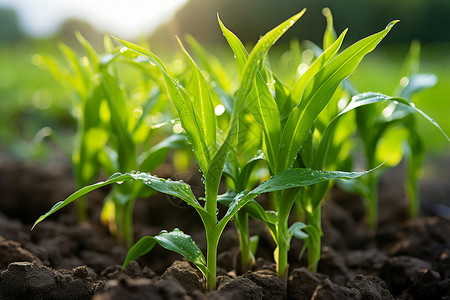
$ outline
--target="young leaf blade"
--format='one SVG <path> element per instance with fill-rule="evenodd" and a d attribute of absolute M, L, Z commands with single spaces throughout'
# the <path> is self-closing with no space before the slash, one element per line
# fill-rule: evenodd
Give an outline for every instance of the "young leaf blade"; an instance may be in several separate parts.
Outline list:
<path fill-rule="evenodd" d="M 397 21 L 393 21 L 385 29 L 375 34 L 361 40 L 349 47 L 332 60 L 327 66 L 321 69 L 307 84 L 301 101 L 299 105 L 295 107 L 289 116 L 282 133 L 280 144 L 278 152 L 280 170 L 285 170 L 290 167 L 303 143 L 307 137 L 317 115 L 321 112 L 328 102 L 341 82 L 350 75 L 351 75 L 365 55 L 373 50 L 392 28 Z"/>
<path fill-rule="evenodd" d="M 177 197 L 194 207 L 201 217 L 203 222 L 209 225 L 214 224 L 209 215 L 205 210 L 198 202 L 193 194 L 189 185 L 181 181 L 173 181 L 160 178 L 147 173 L 133 171 L 133 172 L 123 174 L 119 173 L 115 173 L 105 181 L 102 181 L 85 187 L 77 191 L 64 200 L 57 203 L 45 214 L 38 218 L 38 220 L 33 225 L 32 229 L 39 223 L 41 222 L 49 216 L 87 193 L 107 185 L 114 183 L 121 183 L 125 181 L 132 180 L 140 181 L 156 191 Z"/>
<path fill-rule="evenodd" d="M 207 161 L 210 161 L 209 155 L 215 152 L 216 140 L 216 119 L 214 111 L 214 107 L 212 102 L 207 83 L 200 70 L 179 39 L 177 38 L 179 44 L 189 63 L 192 72 L 193 92 L 192 91 L 194 111 L 198 117 L 197 121 L 201 128 L 202 138 L 205 142 L 206 146 L 209 151 L 205 153 L 207 156 Z"/>
<path fill-rule="evenodd" d="M 291 169 L 275 175 L 265 181 L 249 192 L 242 192 L 236 195 L 233 200 L 229 203 L 229 207 L 226 213 L 218 225 L 218 229 L 224 227 L 228 221 L 232 218 L 237 211 L 241 209 L 250 201 L 262 193 L 275 192 L 293 188 L 297 188 L 312 185 L 321 182 L 338 179 L 350 179 L 357 178 L 366 174 L 374 170 L 358 172 L 326 171 L 299 168 Z"/>
<path fill-rule="evenodd" d="M 181 84 L 170 76 L 161 60 L 154 54 L 150 51 L 144 48 L 129 42 L 116 38 L 120 42 L 128 48 L 149 58 L 155 65 L 159 67 L 162 72 L 168 95 L 170 100 L 175 107 L 180 118 L 182 127 L 185 129 L 193 148 L 195 157 L 200 166 L 200 167 L 204 174 L 207 172 L 210 162 L 208 158 L 209 156 L 209 151 L 203 138 L 202 127 L 198 122 L 191 97 Z"/>
<path fill-rule="evenodd" d="M 254 78 L 256 74 L 262 66 L 264 62 L 265 57 L 272 46 L 289 28 L 293 26 L 298 19 L 305 13 L 306 9 L 303 10 L 285 21 L 264 35 L 257 43 L 252 50 L 244 68 L 238 96 L 237 103 L 238 108 L 241 107 L 252 87 Z"/>
<path fill-rule="evenodd" d="M 190 236 L 177 229 L 170 232 L 164 231 L 154 237 L 148 236 L 141 238 L 129 251 L 121 269 L 123 269 L 133 260 L 151 251 L 156 243 L 157 243 L 164 248 L 182 255 L 184 257 L 190 262 L 195 264 L 206 277 L 207 272 L 206 261 L 201 251 Z"/>

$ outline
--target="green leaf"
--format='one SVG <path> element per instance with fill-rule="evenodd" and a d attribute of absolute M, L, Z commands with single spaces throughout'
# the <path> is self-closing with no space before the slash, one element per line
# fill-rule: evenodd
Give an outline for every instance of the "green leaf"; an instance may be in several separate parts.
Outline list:
<path fill-rule="evenodd" d="M 225 26 L 220 19 L 219 16 L 217 16 L 219 24 L 221 28 L 223 34 L 231 48 L 234 54 L 236 62 L 239 80 L 242 81 L 242 74 L 249 55 L 247 51 L 242 43 L 237 36 L 226 27 Z"/>
<path fill-rule="evenodd" d="M 279 191 L 287 189 L 302 187 L 330 180 L 341 179 L 350 179 L 359 177 L 373 171 L 373 170 L 358 172 L 325 171 L 299 168 L 297 169 L 291 169 L 278 174 L 263 182 L 251 191 L 238 193 L 229 204 L 228 209 L 225 215 L 219 223 L 217 227 L 220 228 L 224 227 L 231 217 L 233 217 L 235 213 L 241 209 L 251 200 L 263 193 Z"/>
<path fill-rule="evenodd" d="M 192 75 L 192 94 L 194 110 L 197 117 L 197 123 L 201 126 L 202 138 L 206 142 L 207 153 L 204 153 L 209 156 L 210 154 L 215 152 L 216 142 L 216 118 L 214 108 L 208 88 L 208 85 L 200 70 L 192 58 L 188 53 L 179 39 L 177 38 L 179 44 L 191 67 Z M 211 160 L 208 156 L 207 161 Z"/>
<path fill-rule="evenodd" d="M 200 59 L 200 64 L 212 77 L 213 81 L 217 82 L 220 87 L 226 92 L 230 92 L 231 85 L 231 81 L 227 72 L 222 66 L 218 58 L 214 56 L 209 54 L 203 47 L 195 38 L 190 35 L 186 35 L 186 40 L 189 44 L 191 48 L 195 51 L 196 56 Z"/>
<path fill-rule="evenodd" d="M 391 22 L 385 30 L 361 40 L 349 47 L 332 60 L 315 75 L 308 83 L 305 88 L 301 102 L 291 113 L 283 130 L 278 155 L 280 160 L 279 165 L 280 170 L 284 170 L 290 167 L 303 143 L 310 133 L 309 131 L 317 115 L 321 112 L 333 95 L 339 84 L 355 70 L 359 63 L 366 54 L 372 51 L 390 30 L 396 22 Z"/>
<path fill-rule="evenodd" d="M 272 192 L 292 188 L 308 186 L 320 182 L 338 179 L 350 179 L 362 176 L 372 171 L 373 170 L 358 172 L 327 171 L 298 168 L 299 169 L 293 169 L 287 170 L 279 174 L 272 176 L 270 179 L 263 182 L 249 193 L 258 195 L 262 193 Z"/>
<path fill-rule="evenodd" d="M 378 140 L 376 149 L 375 154 L 375 162 L 381 162 L 385 161 L 386 167 L 393 167 L 399 164 L 403 157 L 403 148 L 408 138 L 409 134 L 408 129 L 401 127 L 397 126 L 393 126 L 386 129 L 383 134 L 380 140 Z"/>
<path fill-rule="evenodd" d="M 311 164 L 311 168 L 316 169 L 323 169 L 333 137 L 339 121 L 342 116 L 348 112 L 353 110 L 359 107 L 375 103 L 379 103 L 391 100 L 391 101 L 395 101 L 392 97 L 377 93 L 368 92 L 354 96 L 348 104 L 338 115 L 333 118 L 326 128 L 323 134 L 319 144 L 315 153 Z"/>
<path fill-rule="evenodd" d="M 380 97 L 386 97 L 390 99 L 388 100 L 392 100 L 411 108 L 412 109 L 421 115 L 429 122 L 437 128 L 446 139 L 450 143 L 450 139 L 447 134 L 446 134 L 435 120 L 429 116 L 424 112 L 416 107 L 415 104 L 403 98 L 399 97 L 391 97 L 384 95 L 380 94 L 376 94 Z M 376 93 L 371 93 L 374 94 Z"/>
<path fill-rule="evenodd" d="M 136 145 L 133 139 L 131 130 L 128 129 L 129 117 L 127 105 L 124 93 L 120 86 L 117 76 L 111 74 L 108 70 L 108 65 L 104 65 L 102 69 L 101 76 L 102 83 L 104 88 L 108 104 L 109 111 L 111 112 L 111 118 L 110 122 L 111 126 L 111 132 L 114 137 L 115 147 L 113 148 L 117 149 L 118 155 L 119 171 L 129 171 L 136 168 Z"/>
<path fill-rule="evenodd" d="M 157 243 L 164 248 L 182 255 L 184 257 L 190 262 L 194 263 L 202 273 L 206 276 L 207 272 L 206 261 L 201 251 L 190 236 L 175 228 L 172 232 L 163 231 L 154 237 L 148 236 L 142 238 L 129 250 L 122 268 L 123 269 L 133 260 L 151 251 L 156 243 Z"/>
<path fill-rule="evenodd" d="M 245 164 L 241 169 L 236 181 L 237 181 L 236 186 L 240 187 L 240 191 L 245 189 L 248 187 L 246 186 L 241 186 L 249 183 L 250 176 L 258 162 L 264 160 L 265 160 L 265 158 L 264 153 L 260 152 L 255 156 L 245 163 Z"/>
<path fill-rule="evenodd" d="M 309 237 L 308 234 L 303 231 L 307 226 L 307 225 L 301 222 L 296 222 L 289 227 L 289 231 L 290 235 L 296 237 L 297 239 L 304 240 L 308 238 Z"/>
<path fill-rule="evenodd" d="M 258 247 L 259 241 L 259 236 L 255 235 L 249 238 L 250 244 L 250 251 L 254 257 L 254 254 L 255 256 Z"/>
<path fill-rule="evenodd" d="M 69 69 L 71 70 L 72 74 L 71 82 L 73 87 L 77 92 L 80 98 L 81 99 L 85 99 L 88 93 L 89 89 L 90 79 L 87 70 L 82 65 L 79 59 L 74 51 L 68 46 L 63 43 L 59 44 L 60 49 L 63 53 L 69 65 Z"/>
<path fill-rule="evenodd" d="M 80 43 L 86 50 L 89 54 L 92 63 L 91 68 L 92 72 L 98 72 L 99 60 L 99 56 L 96 51 L 94 47 L 83 37 L 79 31 L 75 31 L 75 35 L 77 39 Z"/>
<path fill-rule="evenodd" d="M 252 88 L 247 97 L 247 105 L 251 113 L 263 130 L 264 134 L 264 146 L 266 150 L 267 160 L 271 168 L 276 168 L 275 164 L 276 162 L 275 155 L 281 132 L 281 127 L 279 115 L 278 106 L 273 97 L 269 88 L 261 75 L 256 73 L 255 81 L 251 84 Z M 225 36 L 230 46 L 235 54 L 236 61 L 238 68 L 238 74 L 241 80 L 241 86 L 246 84 L 244 74 L 245 70 L 250 63 L 251 55 L 248 54 L 245 48 L 238 38 L 233 33 L 227 29 L 219 19 L 220 25 Z M 255 53 L 257 47 L 256 45 L 252 53 Z"/>
<path fill-rule="evenodd" d="M 264 147 L 266 155 L 266 159 L 271 169 L 276 171 L 277 165 L 276 153 L 280 138 L 281 132 L 281 125 L 280 123 L 278 107 L 268 87 L 261 76 L 257 75 L 255 82 L 255 86 L 252 91 L 255 93 L 255 97 L 252 97 L 252 92 L 247 102 L 248 108 L 252 115 L 262 128 L 264 133 Z"/>
<path fill-rule="evenodd" d="M 184 148 L 187 144 L 187 140 L 185 136 L 180 134 L 173 134 L 162 141 L 148 150 L 144 152 L 138 157 L 138 161 L 139 169 L 148 172 L 152 171 L 162 163 L 166 157 L 167 152 L 171 149 L 179 149 Z"/>
<path fill-rule="evenodd" d="M 77 191 L 64 200 L 57 203 L 45 214 L 38 218 L 38 219 L 33 226 L 33 228 L 49 216 L 87 193 L 107 185 L 114 183 L 121 183 L 130 180 L 136 180 L 145 184 L 156 191 L 174 196 L 179 198 L 196 209 L 205 224 L 211 225 L 211 218 L 202 206 L 198 202 L 193 194 L 189 185 L 181 181 L 173 181 L 169 179 L 163 179 L 147 173 L 133 171 L 133 172 L 123 174 L 119 173 L 115 173 L 105 181 L 102 181 L 85 187 Z"/>
<path fill-rule="evenodd" d="M 336 38 L 336 33 L 334 29 L 333 21 L 333 17 L 329 8 L 325 8 L 322 10 L 322 14 L 326 17 L 327 24 L 325 32 L 323 38 L 323 48 L 324 50 L 328 48 L 335 42 Z"/>
<path fill-rule="evenodd" d="M 428 88 L 432 87 L 436 84 L 438 80 L 435 74 L 427 73 L 424 73 L 420 74 L 412 75 L 412 76 L 408 78 L 408 83 L 401 92 L 399 96 L 406 99 L 411 100 L 412 95 L 413 95 L 418 92 Z"/>
<path fill-rule="evenodd" d="M 344 38 L 348 30 L 344 30 L 337 40 L 321 54 L 297 81 L 294 85 L 291 92 L 291 96 L 294 102 L 298 104 L 302 98 L 306 86 L 311 79 L 325 66 L 331 61 L 337 53 L 341 46 Z"/>
<path fill-rule="evenodd" d="M 303 15 L 306 10 L 305 9 L 285 21 L 264 35 L 257 43 L 252 50 L 242 73 L 242 78 L 238 95 L 237 104 L 238 108 L 242 106 L 245 99 L 250 92 L 252 88 L 254 79 L 256 74 L 260 69 L 263 66 L 265 57 L 272 46 L 289 28 L 293 26 L 298 19 Z"/>
<path fill-rule="evenodd" d="M 275 230 L 275 225 L 278 220 L 275 212 L 271 211 L 267 211 L 256 201 L 252 199 L 244 206 L 243 210 L 249 214 L 254 219 L 263 221 L 269 228 Z M 238 193 L 232 190 L 228 190 L 225 194 L 220 195 L 218 198 L 218 202 L 223 205 L 229 207 L 234 200 Z"/>
<path fill-rule="evenodd" d="M 120 42 L 128 48 L 149 58 L 152 63 L 159 67 L 162 72 L 167 90 L 170 100 L 175 107 L 180 118 L 182 127 L 184 128 L 193 147 L 195 157 L 200 166 L 200 167 L 204 174 L 206 173 L 210 165 L 208 148 L 203 137 L 202 126 L 198 122 L 192 100 L 189 94 L 179 82 L 179 81 L 172 78 L 168 73 L 164 65 L 160 59 L 150 51 L 144 48 L 129 42 L 116 38 Z"/>

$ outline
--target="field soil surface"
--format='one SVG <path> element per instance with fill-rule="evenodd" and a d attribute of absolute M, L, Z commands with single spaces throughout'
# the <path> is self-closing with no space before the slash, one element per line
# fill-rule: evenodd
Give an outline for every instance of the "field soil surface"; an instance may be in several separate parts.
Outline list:
<path fill-rule="evenodd" d="M 365 209 L 362 200 L 335 188 L 323 208 L 323 225 L 324 233 L 322 255 L 317 274 L 310 272 L 305 266 L 305 261 L 297 259 L 303 243 L 294 240 L 291 247 L 289 280 L 287 286 L 276 276 L 272 253 L 275 247 L 270 234 L 260 222 L 251 222 L 251 233 L 260 236 L 256 263 L 251 271 L 241 274 L 237 271 L 238 239 L 233 223 L 225 229 L 219 245 L 218 291 L 206 292 L 204 279 L 197 270 L 180 256 L 156 246 L 149 254 L 133 262 L 125 269 L 120 269 L 128 249 L 117 244 L 99 218 L 102 202 L 108 188 L 89 194 L 89 220 L 78 225 L 74 204 L 69 205 L 31 231 L 31 226 L 37 218 L 75 190 L 70 168 L 64 162 L 53 162 L 43 166 L 20 163 L 5 160 L 0 163 L 0 299 L 235 299 L 416 299 L 450 299 L 450 218 L 431 214 L 434 204 L 442 200 L 428 201 L 423 209 L 428 215 L 409 221 L 405 216 L 405 197 L 401 187 L 401 169 L 387 174 L 381 182 L 380 225 L 377 230 L 369 230 L 364 222 Z M 135 215 L 136 240 L 145 235 L 154 235 L 163 229 L 171 230 L 177 227 L 191 235 L 204 252 L 206 244 L 200 220 L 194 211 L 176 199 L 161 195 L 155 195 L 148 199 L 139 199 L 136 204 Z M 187 174 L 170 175 L 170 168 L 160 170 L 160 175 L 184 180 L 196 187 L 202 186 L 200 178 Z M 429 186 L 430 194 L 439 188 Z"/>

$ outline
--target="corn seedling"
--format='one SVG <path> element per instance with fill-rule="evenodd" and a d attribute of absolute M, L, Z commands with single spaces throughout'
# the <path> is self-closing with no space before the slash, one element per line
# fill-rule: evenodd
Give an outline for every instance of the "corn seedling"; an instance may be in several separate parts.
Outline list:
<path fill-rule="evenodd" d="M 292 237 L 303 239 L 308 249 L 310 268 L 315 269 L 320 253 L 320 203 L 332 180 L 357 178 L 373 171 L 358 172 L 324 171 L 330 151 L 335 131 L 342 115 L 358 107 L 384 101 L 396 101 L 418 111 L 412 104 L 403 98 L 393 98 L 381 94 L 367 93 L 354 96 L 341 112 L 332 107 L 327 118 L 319 117 L 347 77 L 351 75 L 365 55 L 371 52 L 392 28 L 396 22 L 392 22 L 383 30 L 357 42 L 338 54 L 345 35 L 346 30 L 336 39 L 331 35 L 331 29 L 327 29 L 323 52 L 294 83 L 292 88 L 280 81 L 266 65 L 266 57 L 273 44 L 304 14 L 304 10 L 279 25 L 262 37 L 249 53 L 235 35 L 219 20 L 219 24 L 228 43 L 235 54 L 239 83 L 239 88 L 232 97 L 230 87 L 212 61 L 205 60 L 209 75 L 222 83 L 211 86 L 180 40 L 179 44 L 189 70 L 175 77 L 154 53 L 140 46 L 118 39 L 125 47 L 119 52 L 106 58 L 101 69 L 101 91 L 109 106 L 111 117 L 110 135 L 115 139 L 112 148 L 117 147 L 117 164 L 109 163 L 109 169 L 119 171 L 105 181 L 83 187 L 63 201 L 56 203 L 52 209 L 37 220 L 33 227 L 50 215 L 93 190 L 114 183 L 124 186 L 127 181 L 131 187 L 120 189 L 118 200 L 125 199 L 122 203 L 127 203 L 145 186 L 161 193 L 178 197 L 197 211 L 204 226 L 207 246 L 206 258 L 190 236 L 177 229 L 142 238 L 129 251 L 123 267 L 132 260 L 149 252 L 156 244 L 182 255 L 196 266 L 205 276 L 207 290 L 214 290 L 216 286 L 217 247 L 221 234 L 228 223 L 234 216 L 242 240 L 241 247 L 245 248 L 246 266 L 251 263 L 252 245 L 248 236 L 248 216 L 262 220 L 270 230 L 277 246 L 274 252 L 278 275 L 286 282 L 288 273 L 288 253 Z M 108 65 L 120 57 L 131 59 L 142 68 L 160 73 L 169 99 L 177 113 L 203 177 L 205 196 L 197 200 L 190 186 L 182 181 L 160 178 L 147 172 L 150 167 L 136 163 L 136 146 L 133 141 L 135 134 L 126 115 L 126 102 L 113 66 Z M 257 162 L 264 160 L 272 177 L 254 187 L 250 174 Z M 298 202 L 308 217 L 308 224 L 297 222 L 289 226 L 288 221 L 293 205 Z M 276 204 L 276 212 L 265 211 L 254 199 L 262 193 L 270 193 Z M 246 139 L 246 126 L 255 120 L 257 130 L 255 136 L 260 138 L 247 148 L 240 142 Z M 230 178 L 230 191 L 224 195 L 218 195 L 219 185 L 224 173 Z M 228 118 L 217 118 L 214 108 L 219 98 L 228 113 Z M 218 201 L 226 204 L 228 208 L 222 218 L 218 218 Z M 148 169 L 139 171 L 130 171 L 131 167 Z M 132 159 L 120 156 L 129 154 Z M 195 40 L 189 43 L 195 47 Z M 115 209 L 125 209 L 118 205 Z"/>
<path fill-rule="evenodd" d="M 98 174 L 101 169 L 110 174 L 116 171 L 127 172 L 138 168 L 147 171 L 152 171 L 163 161 L 168 150 L 172 148 L 179 148 L 185 145 L 185 137 L 181 135 L 173 135 L 163 139 L 159 144 L 150 146 L 151 131 L 145 120 L 156 109 L 161 110 L 159 86 L 151 80 L 143 80 L 144 84 L 129 87 L 130 92 L 126 94 L 124 81 L 120 78 L 121 70 L 116 64 L 120 63 L 135 67 L 145 74 L 144 78 L 152 79 L 152 70 L 145 70 L 134 60 L 138 58 L 121 56 L 120 50 L 114 48 L 110 39 L 105 38 L 105 54 L 99 55 L 91 45 L 78 33 L 77 38 L 90 55 L 79 58 L 72 49 L 65 45 L 60 46 L 72 71 L 70 77 L 62 64 L 58 64 L 56 60 L 50 57 L 45 58 L 46 65 L 56 78 L 61 78 L 61 84 L 70 86 L 75 89 L 74 114 L 77 118 L 78 128 L 76 145 L 72 157 L 72 161 L 76 176 L 77 184 L 80 188 L 91 183 Z M 103 209 L 102 218 L 108 225 L 120 243 L 132 246 L 133 239 L 132 213 L 135 199 L 145 193 L 140 185 L 127 183 L 122 185 L 116 185 L 108 195 Z M 84 220 L 86 216 L 85 198 L 79 200 L 78 214 L 80 220 Z M 139 99 L 131 99 L 133 95 L 142 95 Z M 142 151 L 143 145 L 148 145 L 146 151 Z M 128 70 L 127 75 L 133 73 Z"/>
<path fill-rule="evenodd" d="M 385 163 L 383 167 L 363 178 L 341 184 L 341 186 L 350 191 L 361 195 L 365 201 L 367 210 L 367 223 L 372 228 L 376 228 L 378 223 L 378 186 L 381 175 L 387 168 L 395 166 L 405 157 L 407 168 L 407 173 L 405 186 L 406 194 L 409 198 L 408 214 L 411 218 L 418 215 L 420 203 L 418 192 L 418 182 L 419 172 L 425 149 L 425 145 L 417 131 L 416 121 L 417 113 L 421 114 L 431 123 L 438 128 L 447 140 L 449 139 L 436 122 L 417 108 L 411 100 L 415 94 L 436 84 L 438 78 L 433 74 L 418 73 L 419 57 L 419 45 L 413 43 L 406 61 L 404 74 L 397 89 L 394 102 L 358 108 L 356 112 L 356 120 L 359 136 L 364 144 L 366 167 L 375 166 L 384 161 Z M 357 93 L 356 89 L 349 83 L 346 88 L 353 94 Z M 401 105 L 406 102 L 410 105 Z M 399 97 L 403 101 L 398 101 Z"/>
<path fill-rule="evenodd" d="M 85 187 L 74 193 L 65 200 L 58 203 L 47 213 L 41 217 L 35 222 L 35 226 L 47 217 L 88 192 L 111 183 L 122 183 L 129 180 L 139 181 L 157 191 L 178 197 L 194 208 L 201 217 L 205 229 L 207 244 L 207 253 L 206 260 L 200 250 L 189 236 L 176 229 L 171 232 L 164 232 L 154 237 L 144 237 L 131 248 L 127 256 L 124 266 L 134 259 L 150 251 L 156 243 L 168 249 L 181 254 L 188 260 L 194 263 L 205 276 L 208 290 L 213 290 L 216 286 L 217 245 L 222 231 L 235 214 L 250 201 L 260 194 L 298 187 L 338 178 L 355 178 L 366 173 L 326 172 L 303 169 L 297 169 L 280 172 L 270 179 L 262 183 L 252 190 L 239 193 L 232 200 L 227 211 L 221 220 L 217 220 L 217 202 L 219 185 L 227 155 L 237 136 L 237 121 L 240 112 L 246 104 L 246 98 L 249 105 L 256 100 L 248 97 L 255 84 L 267 86 L 260 79 L 259 71 L 263 64 L 264 59 L 271 46 L 303 15 L 304 11 L 287 20 L 266 34 L 255 46 L 245 62 L 240 82 L 240 87 L 235 100 L 226 132 L 223 138 L 216 130 L 216 120 L 213 107 L 206 82 L 200 71 L 180 42 L 183 51 L 190 65 L 193 78 L 195 85 L 190 85 L 191 90 L 185 89 L 179 81 L 170 76 L 161 60 L 151 52 L 139 46 L 120 40 L 126 47 L 148 57 L 152 65 L 156 65 L 161 70 L 170 100 L 177 110 L 182 125 L 189 139 L 196 159 L 204 176 L 205 192 L 205 203 L 203 207 L 195 197 L 189 185 L 183 182 L 163 179 L 141 172 L 131 172 L 124 174 L 117 173 L 105 181 Z M 289 234 L 286 227 L 284 234 Z"/>
<path fill-rule="evenodd" d="M 108 138 L 108 132 L 105 130 L 100 107 L 101 107 L 102 98 L 97 96 L 101 88 L 101 83 L 95 79 L 100 69 L 100 60 L 99 56 L 94 49 L 84 37 L 78 32 L 76 37 L 88 54 L 88 56 L 78 56 L 75 51 L 65 44 L 61 43 L 59 47 L 65 58 L 68 65 L 67 67 L 51 56 L 45 55 L 41 55 L 44 65 L 53 76 L 65 89 L 72 92 L 72 113 L 77 122 L 77 131 L 75 137 L 75 144 L 72 153 L 70 154 L 75 176 L 76 184 L 78 188 L 91 184 L 99 172 L 100 168 L 99 154 L 105 145 Z M 86 219 L 86 200 L 83 198 L 78 201 L 77 206 L 78 218 L 81 222 Z"/>
<path fill-rule="evenodd" d="M 323 141 L 315 153 L 312 152 L 312 140 L 315 120 L 321 111 L 325 108 L 342 81 L 352 73 L 365 55 L 373 50 L 390 30 L 396 22 L 392 22 L 382 31 L 366 38 L 356 43 L 337 55 L 345 35 L 345 31 L 324 51 L 297 81 L 290 90 L 277 79 L 274 84 L 281 86 L 275 89 L 276 101 L 268 87 L 261 76 L 257 77 L 254 83 L 253 92 L 254 100 L 248 102 L 249 111 L 261 127 L 263 134 L 263 147 L 266 162 L 272 175 L 283 174 L 300 170 L 310 170 L 311 174 L 328 174 L 322 171 L 333 129 L 323 135 Z M 265 221 L 271 231 L 277 246 L 274 254 L 279 276 L 286 282 L 288 269 L 287 255 L 292 236 L 307 240 L 309 254 L 314 258 L 310 259 L 311 268 L 315 268 L 318 252 L 320 255 L 320 203 L 328 184 L 312 190 L 315 197 L 301 197 L 304 193 L 303 189 L 293 189 L 277 191 L 273 194 L 276 204 L 277 212 L 276 217 L 269 222 Z M 245 65 L 248 55 L 239 39 L 222 25 L 222 29 L 235 55 L 239 65 Z M 288 227 L 288 218 L 295 201 L 300 202 L 307 215 L 311 225 L 308 226 L 300 222 Z M 349 104 L 348 111 L 365 102 L 356 102 L 359 104 Z M 299 160 L 299 150 L 304 151 Z M 276 91 L 285 91 L 277 95 Z"/>
<path fill-rule="evenodd" d="M 219 196 L 218 201 L 228 207 L 235 196 L 239 193 L 247 190 L 261 182 L 261 177 L 253 175 L 255 169 L 264 172 L 263 168 L 259 167 L 259 162 L 264 161 L 264 156 L 261 150 L 261 132 L 258 124 L 254 122 L 252 117 L 248 112 L 248 108 L 244 107 L 243 111 L 240 113 L 238 121 L 238 130 L 236 146 L 230 152 L 224 167 L 224 173 L 227 177 L 225 181 L 228 189 L 227 193 Z M 222 105 L 227 112 L 231 114 L 231 109 L 233 96 L 233 92 L 230 87 L 230 80 L 216 57 L 208 53 L 191 35 L 187 37 L 190 46 L 192 47 L 208 74 L 211 81 L 210 85 Z M 255 254 L 259 240 L 258 236 L 249 237 L 249 218 L 247 210 L 251 207 L 258 204 L 253 200 L 244 207 L 244 209 L 238 211 L 234 217 L 239 237 L 240 250 L 236 264 L 237 273 L 242 274 L 250 270 L 255 261 Z M 239 73 L 243 70 L 239 68 Z"/>

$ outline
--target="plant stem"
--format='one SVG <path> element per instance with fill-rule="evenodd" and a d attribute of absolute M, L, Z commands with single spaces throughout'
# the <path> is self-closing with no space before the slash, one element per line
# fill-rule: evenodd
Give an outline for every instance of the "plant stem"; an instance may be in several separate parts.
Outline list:
<path fill-rule="evenodd" d="M 134 236 L 133 238 L 134 233 L 133 224 L 133 210 L 134 206 L 135 198 L 131 199 L 125 203 L 124 208 L 123 222 L 123 226 L 122 231 L 123 229 L 123 235 L 125 244 L 128 248 L 132 246 L 134 241 Z"/>
<path fill-rule="evenodd" d="M 238 211 L 235 216 L 235 221 L 238 228 L 239 241 L 240 245 L 240 267 L 237 271 L 243 274 L 248 271 L 251 267 L 253 263 L 253 254 L 251 253 L 248 226 L 248 214 L 243 211 Z"/>
<path fill-rule="evenodd" d="M 76 203 L 77 213 L 78 220 L 80 223 L 86 220 L 87 218 L 87 201 L 86 197 L 80 197 Z"/>
<path fill-rule="evenodd" d="M 213 177 L 211 178 L 205 178 L 205 207 L 208 213 L 212 218 L 215 225 L 211 228 L 206 227 L 207 251 L 207 269 L 208 271 L 206 277 L 206 287 L 208 291 L 216 290 L 216 281 L 217 273 L 216 275 L 217 261 L 217 252 L 218 242 L 220 235 L 217 231 L 217 197 L 219 185 L 219 181 L 218 178 Z"/>
<path fill-rule="evenodd" d="M 308 268 L 313 272 L 317 272 L 318 264 L 321 254 L 321 238 L 310 242 L 309 245 L 307 254 L 308 262 Z M 307 214 L 308 225 L 312 226 L 317 232 L 322 232 L 321 225 L 321 205 L 316 205 L 318 206 L 313 207 L 313 210 L 311 214 Z"/>
<path fill-rule="evenodd" d="M 278 250 L 276 254 L 277 270 L 278 275 L 282 280 L 286 287 L 287 284 L 289 263 L 288 265 L 288 253 L 290 245 L 289 246 L 288 220 L 290 210 L 282 209 L 286 207 L 284 205 L 278 212 L 277 237 L 277 246 Z"/>
<path fill-rule="evenodd" d="M 216 282 L 217 274 L 216 276 L 217 262 L 217 254 L 218 240 L 218 236 L 214 230 L 207 230 L 207 236 L 206 234 L 207 242 L 207 269 L 208 271 L 206 277 L 206 288 L 208 291 L 212 291 L 216 289 Z"/>
<path fill-rule="evenodd" d="M 367 201 L 367 220 L 368 224 L 371 229 L 375 229 L 377 227 L 378 223 L 378 192 L 379 176 L 373 172 L 372 172 L 368 174 L 367 173 L 367 177 L 369 189 L 369 193 Z"/>

